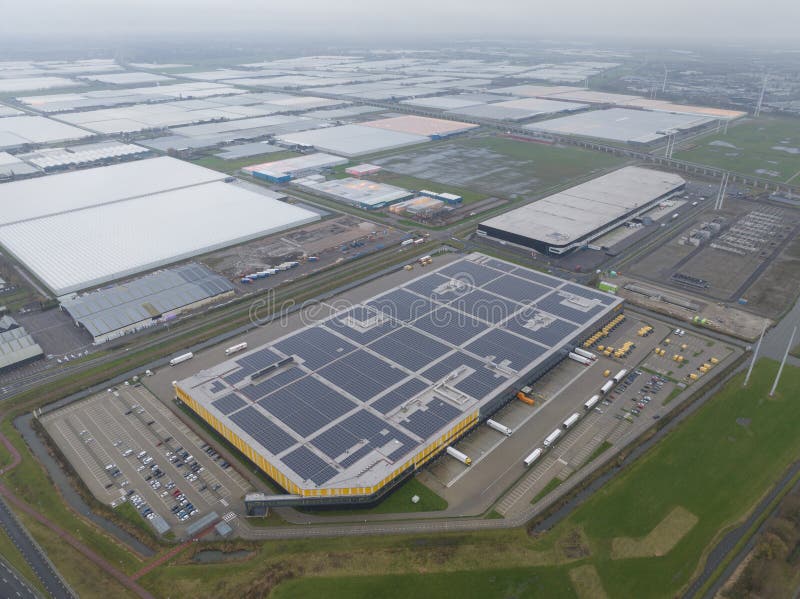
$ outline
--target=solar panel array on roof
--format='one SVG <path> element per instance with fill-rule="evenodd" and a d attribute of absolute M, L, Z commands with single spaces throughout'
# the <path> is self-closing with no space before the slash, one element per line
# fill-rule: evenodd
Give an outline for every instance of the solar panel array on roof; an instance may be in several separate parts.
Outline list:
<path fill-rule="evenodd" d="M 178 384 L 213 414 L 239 428 L 261 446 L 257 450 L 301 488 L 374 486 L 426 444 L 433 442 L 506 389 L 510 389 L 544 360 L 564 350 L 564 344 L 621 302 L 618 298 L 476 253 L 426 274 L 400 287 L 273 341 Z"/>

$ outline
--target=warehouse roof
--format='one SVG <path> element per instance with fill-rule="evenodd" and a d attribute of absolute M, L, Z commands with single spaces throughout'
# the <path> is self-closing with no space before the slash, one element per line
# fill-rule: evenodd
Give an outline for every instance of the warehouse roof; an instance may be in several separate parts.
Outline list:
<path fill-rule="evenodd" d="M 43 355 L 43 351 L 30 334 L 13 319 L 9 316 L 0 317 L 0 370 L 34 358 Z"/>
<path fill-rule="evenodd" d="M 49 143 L 80 139 L 92 136 L 94 134 L 83 129 L 55 121 L 42 116 L 35 116 L 26 115 L 22 116 L 9 116 L 0 119 L 0 148 L 11 148 L 29 144 Z"/>
<path fill-rule="evenodd" d="M 432 118 L 413 115 L 405 115 L 364 122 L 360 124 L 366 126 L 424 136 L 441 136 L 453 134 L 476 128 L 478 125 L 450 120 Z"/>
<path fill-rule="evenodd" d="M 664 138 L 671 131 L 687 130 L 711 122 L 711 118 L 700 115 L 690 115 L 621 108 L 611 108 L 604 110 L 596 110 L 534 123 L 526 126 L 528 129 L 629 142 L 648 143 Z"/>
<path fill-rule="evenodd" d="M 294 183 L 317 191 L 348 203 L 370 207 L 380 207 L 399 200 L 407 198 L 412 195 L 409 191 L 395 186 L 373 182 L 368 180 L 348 177 L 340 179 L 335 179 L 318 181 L 313 178 L 300 179 Z"/>
<path fill-rule="evenodd" d="M 199 264 L 193 263 L 170 269 L 162 270 L 128 282 L 62 301 L 61 306 L 78 323 L 85 327 L 92 336 L 96 338 L 143 321 L 151 320 L 189 305 L 234 290 L 233 285 L 228 280 Z"/>
<path fill-rule="evenodd" d="M 353 156 L 425 142 L 429 141 L 429 137 L 352 124 L 283 135 L 279 139 L 285 143 L 316 147 L 319 150 L 343 156 Z"/>
<path fill-rule="evenodd" d="M 564 343 L 590 329 L 623 302 L 616 297 L 480 254 L 471 254 L 376 297 L 178 382 L 177 387 L 302 489 L 371 487 L 409 466 L 411 458 L 474 415 L 483 406 L 561 350 Z"/>
<path fill-rule="evenodd" d="M 242 168 L 242 171 L 252 174 L 257 172 L 267 174 L 278 177 L 304 171 L 318 169 L 345 164 L 347 160 L 340 157 L 324 153 L 313 153 L 298 156 L 286 159 L 252 165 Z"/>
<path fill-rule="evenodd" d="M 609 223 L 676 190 L 686 183 L 679 175 L 632 166 L 626 167 L 497 216 L 481 223 L 481 227 L 486 226 L 558 246 L 567 244 L 580 239 Z"/>
<path fill-rule="evenodd" d="M 115 202 L 223 179 L 225 174 L 170 157 L 158 157 L 151 159 L 71 172 L 4 184 L 0 204 L 0 226 L 7 224 L 97 205 Z"/>

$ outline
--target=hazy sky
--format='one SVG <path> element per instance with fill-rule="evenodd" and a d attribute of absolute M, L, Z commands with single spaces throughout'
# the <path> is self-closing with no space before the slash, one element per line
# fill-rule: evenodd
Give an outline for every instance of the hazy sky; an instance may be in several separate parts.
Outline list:
<path fill-rule="evenodd" d="M 79 35 L 151 32 L 209 32 L 261 31 L 267 34 L 291 34 L 361 39 L 386 37 L 429 38 L 433 35 L 496 37 L 502 35 L 533 38 L 573 38 L 593 34 L 605 37 L 694 39 L 710 37 L 735 43 L 758 39 L 779 39 L 797 42 L 800 19 L 800 1 L 796 0 L 570 0 L 238 0 L 38 0 L 32 2 L 1 0 L 0 36 L 67 34 Z"/>

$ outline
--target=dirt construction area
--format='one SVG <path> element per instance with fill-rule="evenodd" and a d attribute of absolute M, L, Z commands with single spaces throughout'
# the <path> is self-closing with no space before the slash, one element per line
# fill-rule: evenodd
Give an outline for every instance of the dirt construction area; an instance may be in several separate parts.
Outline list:
<path fill-rule="evenodd" d="M 635 262 L 626 274 L 662 286 L 668 286 L 685 294 L 712 301 L 744 305 L 744 309 L 771 318 L 776 318 L 794 300 L 800 281 L 800 270 L 796 267 L 800 249 L 797 245 L 797 236 L 800 231 L 800 212 L 794 209 L 753 201 L 729 200 L 722 211 L 705 210 L 667 241 Z"/>

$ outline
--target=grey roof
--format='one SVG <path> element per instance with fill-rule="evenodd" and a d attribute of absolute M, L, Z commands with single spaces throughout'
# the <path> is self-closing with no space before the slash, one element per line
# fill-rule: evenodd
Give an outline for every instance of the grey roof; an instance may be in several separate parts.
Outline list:
<path fill-rule="evenodd" d="M 560 351 L 570 339 L 591 330 L 598 320 L 620 306 L 622 299 L 480 254 L 471 254 L 376 297 L 180 381 L 176 385 L 301 489 L 365 487 L 376 485 L 457 425 Z"/>
<path fill-rule="evenodd" d="M 14 365 L 21 362 L 43 355 L 43 350 L 35 341 L 31 335 L 10 316 L 4 316 L 0 318 L 0 370 Z"/>
<path fill-rule="evenodd" d="M 84 326 L 95 338 L 139 322 L 155 319 L 166 313 L 205 299 L 234 290 L 232 284 L 225 278 L 214 273 L 202 265 L 191 263 L 186 265 L 153 273 L 126 283 L 92 292 L 72 299 L 62 301 L 61 306 L 77 322 Z"/>

